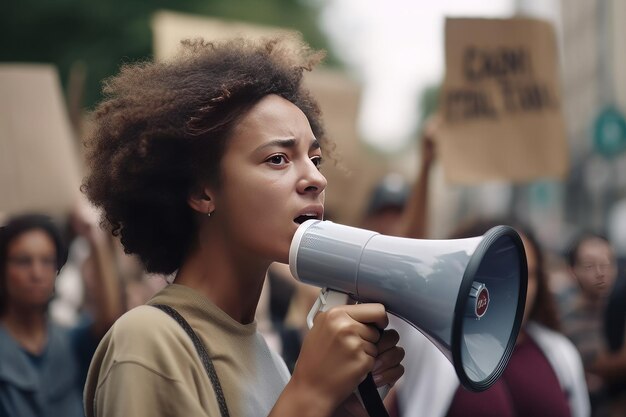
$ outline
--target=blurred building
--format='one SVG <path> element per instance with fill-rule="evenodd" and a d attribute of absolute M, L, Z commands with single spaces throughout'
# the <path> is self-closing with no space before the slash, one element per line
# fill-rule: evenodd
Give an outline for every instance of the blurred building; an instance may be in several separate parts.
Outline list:
<path fill-rule="evenodd" d="M 564 183 L 532 184 L 526 187 L 517 187 L 514 200 L 522 207 L 527 207 L 531 217 L 542 217 L 541 204 L 552 200 L 560 209 L 559 219 L 555 219 L 560 225 L 558 229 L 561 242 L 551 242 L 555 246 L 562 246 L 572 234 L 584 228 L 610 234 L 614 226 L 608 224 L 615 203 L 626 195 L 626 153 L 617 152 L 601 155 L 594 143 L 594 126 L 598 117 L 605 108 L 612 106 L 623 115 L 626 111 L 626 50 L 621 41 L 626 38 L 626 3 L 620 0 L 516 0 L 516 9 L 518 14 L 550 20 L 554 24 L 560 48 L 563 108 L 571 154 L 571 170 L 568 180 Z M 537 227 L 542 227 L 540 220 L 529 218 L 529 222 Z"/>

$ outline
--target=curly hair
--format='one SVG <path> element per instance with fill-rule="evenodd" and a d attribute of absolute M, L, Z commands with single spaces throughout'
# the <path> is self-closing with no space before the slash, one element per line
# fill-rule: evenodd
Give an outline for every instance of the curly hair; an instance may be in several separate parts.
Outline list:
<path fill-rule="evenodd" d="M 103 210 L 103 226 L 120 238 L 126 253 L 138 255 L 148 272 L 170 274 L 179 268 L 196 237 L 194 213 L 187 203 L 187 197 L 199 184 L 207 183 L 220 187 L 219 166 L 229 135 L 240 119 L 266 95 L 276 94 L 295 104 L 306 116 L 317 139 L 323 144 L 326 140 L 318 105 L 302 85 L 303 71 L 308 71 L 323 58 L 323 53 L 314 51 L 299 41 L 296 47 L 284 37 L 259 41 L 235 39 L 220 42 L 184 41 L 181 53 L 175 60 L 164 62 L 147 62 L 124 65 L 119 74 L 104 82 L 105 98 L 94 111 L 94 129 L 86 141 L 89 175 L 85 178 L 81 189 L 94 204 Z"/>

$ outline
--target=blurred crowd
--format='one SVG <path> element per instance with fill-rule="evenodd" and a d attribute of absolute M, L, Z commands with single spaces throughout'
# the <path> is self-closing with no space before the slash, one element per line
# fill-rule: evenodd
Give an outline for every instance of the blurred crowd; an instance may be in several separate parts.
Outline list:
<path fill-rule="evenodd" d="M 452 227 L 451 239 L 480 236 L 498 223 L 514 226 L 522 238 L 528 263 L 528 285 L 524 319 L 517 343 L 506 371 L 492 387 L 478 394 L 461 387 L 451 363 L 418 331 L 400 320 L 393 320 L 407 354 L 404 363 L 406 373 L 385 400 L 393 416 L 561 416 L 626 416 L 626 316 L 624 267 L 626 259 L 617 259 L 611 241 L 594 231 L 581 230 L 563 253 L 546 252 L 534 236 L 536 232 L 516 219 L 467 218 Z M 0 366 L 0 417 L 17 415 L 32 416 L 47 414 L 53 408 L 58 416 L 82 416 L 82 393 L 90 360 L 100 340 L 123 313 L 145 302 L 174 278 L 146 274 L 136 258 L 126 255 L 119 241 L 99 226 L 100 216 L 82 197 L 67 217 L 61 218 L 44 213 L 21 213 L 3 217 L 0 230 Z M 431 236 L 428 225 L 438 213 L 428 213 L 430 174 L 437 161 L 437 133 L 440 120 L 432 115 L 421 134 L 416 178 L 409 180 L 397 173 L 389 173 L 375 186 L 356 226 L 388 235 L 424 240 Z M 284 264 L 274 264 L 268 271 L 256 320 L 270 347 L 282 355 L 288 367 L 293 371 L 307 326 L 306 317 L 320 290 L 297 282 Z"/>
<path fill-rule="evenodd" d="M 626 416 L 626 347 L 623 340 L 626 327 L 626 309 L 622 301 L 626 291 L 622 260 L 617 259 L 611 243 L 606 237 L 593 231 L 580 230 L 563 253 L 548 252 L 542 248 L 529 227 L 512 218 L 471 218 L 460 221 L 449 238 L 454 239 L 480 236 L 496 225 L 505 224 L 513 226 L 521 236 L 526 253 L 528 269 L 528 288 L 523 323 L 511 360 L 502 377 L 489 389 L 480 393 L 470 392 L 460 385 L 452 365 L 425 336 L 402 320 L 391 320 L 401 335 L 401 343 L 407 352 L 404 362 L 406 373 L 385 400 L 391 416 Z M 439 119 L 431 117 L 421 137 L 420 162 L 417 178 L 411 182 L 398 173 L 391 173 L 384 177 L 372 191 L 361 221 L 357 226 L 388 235 L 418 239 L 429 239 L 429 219 L 428 206 L 430 174 L 436 159 L 436 142 Z M 268 284 L 278 286 L 275 292 L 285 294 L 283 287 L 291 287 L 291 307 L 300 312 L 296 321 L 276 321 L 280 316 L 272 315 L 275 330 L 288 328 L 306 331 L 303 317 L 318 292 L 290 280 L 288 270 L 280 264 L 270 271 Z M 277 299 L 270 299 L 271 304 L 286 305 Z M 288 358 L 293 353 L 282 351 Z"/>
<path fill-rule="evenodd" d="M 523 325 L 511 361 L 500 380 L 485 392 L 473 393 L 460 386 L 451 363 L 418 331 L 397 319 L 391 322 L 401 333 L 401 344 L 407 352 L 404 363 L 406 373 L 385 400 L 392 416 L 626 416 L 626 349 L 624 342 L 626 311 L 623 301 L 626 288 L 623 271 L 609 240 L 598 234 L 582 230 L 565 253 L 548 253 L 541 248 L 532 231 L 514 219 L 468 219 L 458 224 L 450 238 L 480 236 L 496 224 L 511 224 L 522 236 L 528 263 L 528 288 Z M 0 356 L 4 364 L 0 373 L 0 416 L 13 415 L 7 410 L 19 410 L 25 415 L 38 415 L 44 408 L 53 407 L 63 416 L 82 415 L 81 400 L 82 390 L 91 356 L 103 335 L 122 313 L 145 302 L 172 278 L 145 274 L 135 259 L 124 254 L 119 242 L 99 227 L 98 214 L 82 199 L 66 219 L 52 218 L 43 213 L 7 216 L 0 231 Z M 372 191 L 359 226 L 388 235 L 427 239 L 429 219 L 435 214 L 428 214 L 429 176 L 437 156 L 437 119 L 432 117 L 421 136 L 419 173 L 412 183 L 397 173 L 389 173 Z M 294 281 L 286 265 L 276 264 L 269 269 L 256 321 L 271 347 L 281 354 L 292 370 L 307 326 L 305 317 L 319 290 Z"/>
<path fill-rule="evenodd" d="M 528 267 L 528 287 L 523 323 L 512 357 L 503 375 L 490 389 L 480 393 L 472 393 L 460 387 L 452 365 L 424 336 L 401 321 L 397 322 L 407 354 L 404 363 L 406 372 L 388 401 L 397 416 L 589 416 L 626 416 L 626 349 L 624 345 L 625 311 L 623 307 L 624 283 L 623 273 L 610 241 L 606 237 L 592 231 L 580 230 L 563 253 L 548 252 L 541 247 L 530 228 L 514 219 L 471 218 L 459 223 L 449 238 L 480 236 L 497 224 L 507 224 L 516 228 L 524 244 Z M 388 194 L 389 205 L 366 215 L 364 225 L 377 228 L 383 233 L 420 239 L 428 238 L 428 187 L 430 171 L 436 159 L 437 119 L 433 117 L 426 126 L 421 139 L 421 167 L 413 185 L 399 183 L 396 176 L 386 178 L 373 193 L 372 203 L 377 202 L 381 195 Z"/>

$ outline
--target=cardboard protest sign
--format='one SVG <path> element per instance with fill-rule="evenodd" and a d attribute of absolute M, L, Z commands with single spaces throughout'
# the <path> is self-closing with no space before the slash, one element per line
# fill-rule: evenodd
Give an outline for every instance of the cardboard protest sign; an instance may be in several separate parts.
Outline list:
<path fill-rule="evenodd" d="M 439 133 L 441 157 L 446 177 L 450 182 L 472 184 L 492 180 L 527 181 L 542 177 L 563 178 L 568 170 L 568 155 L 560 92 L 555 35 L 550 23 L 526 18 L 504 19 L 479 19 L 447 18 L 445 38 L 446 74 L 440 100 L 440 111 L 443 118 L 443 124 Z"/>
<path fill-rule="evenodd" d="M 160 61 L 173 58 L 179 51 L 182 40 L 192 40 L 200 38 L 209 41 L 243 36 L 253 38 L 292 35 L 298 37 L 297 32 L 282 28 L 232 21 L 227 21 L 215 18 L 162 10 L 154 13 L 151 20 L 151 24 L 153 32 L 153 44 L 155 59 Z"/>
<path fill-rule="evenodd" d="M 47 65 L 6 64 L 0 66 L 0 212 L 6 215 L 34 211 L 52 215 L 66 214 L 76 202 L 79 195 L 80 175 L 74 140 L 61 91 L 57 73 L 54 67 Z"/>

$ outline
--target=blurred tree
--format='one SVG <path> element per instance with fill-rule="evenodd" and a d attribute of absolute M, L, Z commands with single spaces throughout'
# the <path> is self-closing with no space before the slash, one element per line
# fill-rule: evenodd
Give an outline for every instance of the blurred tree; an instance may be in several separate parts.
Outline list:
<path fill-rule="evenodd" d="M 73 0 L 15 0 L 4 3 L 0 15 L 0 62 L 43 62 L 56 64 L 65 84 L 72 66 L 81 63 L 77 67 L 86 69 L 86 75 L 83 104 L 90 108 L 100 99 L 101 80 L 117 72 L 122 63 L 151 57 L 152 51 L 152 34 L 149 26 L 151 14 L 158 9 L 163 9 L 295 29 L 302 32 L 304 39 L 314 47 L 327 49 L 327 43 L 317 26 L 317 11 L 302 0 L 144 0 L 109 0 L 105 1 Z M 336 64 L 336 60 L 329 56 L 326 63 Z"/>

